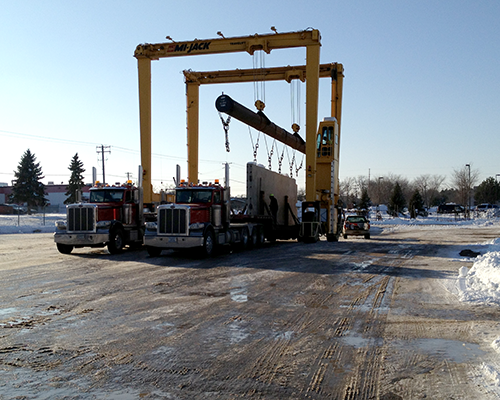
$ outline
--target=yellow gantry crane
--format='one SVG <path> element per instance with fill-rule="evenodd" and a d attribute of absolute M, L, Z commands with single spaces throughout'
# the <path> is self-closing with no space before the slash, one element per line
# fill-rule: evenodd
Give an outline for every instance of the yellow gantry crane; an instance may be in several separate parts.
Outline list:
<path fill-rule="evenodd" d="M 259 49 L 269 53 L 275 49 L 306 47 L 306 66 L 269 68 L 259 72 L 259 80 L 286 80 L 299 79 L 306 82 L 306 128 L 305 143 L 306 165 L 306 200 L 310 202 L 321 202 L 321 207 L 328 210 L 327 225 L 333 226 L 333 220 L 338 221 L 336 207 L 338 200 L 338 167 L 343 71 L 343 66 L 339 63 L 320 65 L 320 54 L 321 38 L 318 30 L 312 29 L 303 31 L 227 38 L 219 38 L 179 42 L 137 45 L 134 55 L 138 61 L 141 142 L 141 160 L 144 173 L 144 203 L 151 203 L 158 200 L 153 193 L 151 178 L 151 61 L 162 58 L 238 52 L 247 52 L 251 55 Z M 188 182 L 198 183 L 199 86 L 208 83 L 223 83 L 251 81 L 255 79 L 255 70 L 243 70 L 202 72 L 184 71 L 187 87 Z M 322 122 L 317 132 L 319 77 L 332 76 L 332 86 L 331 120 Z M 323 233 L 331 232 L 333 228 L 324 228 Z M 303 147 L 297 150 L 304 152 Z M 325 123 L 329 128 L 322 127 Z"/>

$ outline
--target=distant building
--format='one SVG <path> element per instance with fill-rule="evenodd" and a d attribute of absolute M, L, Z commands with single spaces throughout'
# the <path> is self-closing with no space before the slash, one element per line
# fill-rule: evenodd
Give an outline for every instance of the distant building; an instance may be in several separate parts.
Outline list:
<path fill-rule="evenodd" d="M 65 206 L 64 202 L 67 197 L 65 194 L 67 190 L 67 184 L 54 184 L 50 181 L 49 184 L 45 185 L 45 197 L 49 203 L 45 209 L 45 212 L 52 213 L 65 213 Z M 9 197 L 12 193 L 12 186 L 3 186 L 0 183 L 0 204 L 4 204 L 9 202 Z M 88 200 L 89 196 L 89 191 L 92 184 L 88 184 L 82 188 L 82 195 L 83 201 Z"/>

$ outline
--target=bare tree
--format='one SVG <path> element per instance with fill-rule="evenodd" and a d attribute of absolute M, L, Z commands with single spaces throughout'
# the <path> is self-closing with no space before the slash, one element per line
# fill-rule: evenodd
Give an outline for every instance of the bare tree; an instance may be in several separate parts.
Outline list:
<path fill-rule="evenodd" d="M 460 203 L 466 206 L 469 206 L 471 201 L 470 198 L 472 193 L 472 189 L 477 182 L 479 177 L 479 170 L 473 170 L 471 164 L 466 164 L 465 166 L 459 169 L 454 169 L 452 175 L 452 186 L 456 189 L 460 199 Z"/>
<path fill-rule="evenodd" d="M 413 185 L 420 193 L 424 201 L 425 207 L 430 207 L 435 199 L 439 196 L 439 193 L 441 186 L 445 180 L 445 177 L 440 175 L 435 175 L 425 174 L 418 177 L 413 181 Z"/>
<path fill-rule="evenodd" d="M 358 197 L 361 197 L 361 193 L 365 190 L 367 190 L 369 185 L 368 177 L 363 175 L 359 175 L 356 179 L 355 181 L 356 183 L 357 193 L 356 193 Z"/>
<path fill-rule="evenodd" d="M 349 177 L 344 180 L 340 181 L 339 189 L 340 193 L 340 197 L 342 201 L 346 207 L 351 208 L 357 200 L 356 178 Z"/>

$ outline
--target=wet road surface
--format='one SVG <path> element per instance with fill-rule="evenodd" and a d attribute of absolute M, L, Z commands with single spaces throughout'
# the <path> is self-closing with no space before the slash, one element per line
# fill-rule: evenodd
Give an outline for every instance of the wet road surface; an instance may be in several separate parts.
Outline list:
<path fill-rule="evenodd" d="M 209 399 L 421 399 L 498 398 L 498 387 L 484 365 L 495 365 L 498 356 L 489 344 L 500 335 L 499 309 L 461 303 L 444 287 L 457 277 L 460 266 L 472 266 L 472 260 L 456 261 L 465 245 L 498 237 L 496 228 L 444 229 L 407 229 L 372 234 L 372 240 L 354 238 L 336 243 L 321 241 L 315 244 L 280 242 L 249 251 L 223 252 L 210 260 L 168 251 L 153 259 L 144 251 L 127 251 L 118 255 L 109 255 L 106 250 L 78 249 L 71 255 L 58 254 L 50 234 L 0 236 L 0 399 Z"/>

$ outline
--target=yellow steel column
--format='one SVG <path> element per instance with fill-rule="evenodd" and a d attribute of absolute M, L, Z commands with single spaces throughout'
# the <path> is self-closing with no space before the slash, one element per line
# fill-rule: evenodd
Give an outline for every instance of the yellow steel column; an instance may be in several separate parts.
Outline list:
<path fill-rule="evenodd" d="M 320 43 L 316 45 L 311 45 L 307 46 L 306 72 L 306 201 L 316 201 L 316 144 L 318 104 L 319 76 Z"/>
<path fill-rule="evenodd" d="M 331 116 L 336 118 L 340 131 L 341 119 L 342 100 L 343 88 L 343 73 L 344 69 L 342 64 L 336 63 L 334 72 L 336 80 L 332 77 L 331 112 Z"/>
<path fill-rule="evenodd" d="M 186 82 L 187 110 L 187 151 L 188 155 L 187 159 L 188 169 L 188 183 L 198 184 L 198 168 L 199 146 L 199 82 Z"/>
<path fill-rule="evenodd" d="M 144 203 L 152 203 L 152 197 L 151 168 L 151 60 L 147 58 L 138 58 L 139 92 L 140 127 L 141 143 L 141 162 L 143 170 L 143 198 Z"/>

